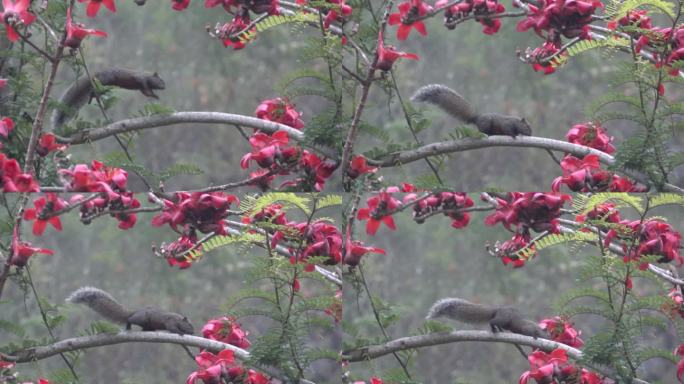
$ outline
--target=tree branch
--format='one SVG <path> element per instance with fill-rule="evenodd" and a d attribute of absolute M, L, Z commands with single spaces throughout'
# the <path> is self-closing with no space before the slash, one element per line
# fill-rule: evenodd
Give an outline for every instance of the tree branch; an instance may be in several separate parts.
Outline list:
<path fill-rule="evenodd" d="M 241 361 L 247 361 L 251 356 L 249 352 L 235 346 L 217 341 L 191 335 L 181 335 L 164 332 L 123 331 L 116 334 L 102 334 L 65 339 L 50 345 L 34 347 L 16 352 L 12 355 L 0 354 L 0 360 L 19 363 L 35 362 L 61 353 L 109 345 L 134 342 L 155 343 L 168 343 L 200 348 L 216 353 L 227 349 L 233 351 L 235 357 Z M 282 374 L 272 367 L 259 366 L 258 369 L 272 376 L 277 377 Z M 310 381 L 301 379 L 299 384 L 314 384 Z"/>
<path fill-rule="evenodd" d="M 431 143 L 415 149 L 388 154 L 384 157 L 376 160 L 369 160 L 369 164 L 382 167 L 390 167 L 410 163 L 427 157 L 490 147 L 526 147 L 565 152 L 578 157 L 583 157 L 590 154 L 597 155 L 601 163 L 612 165 L 615 161 L 612 156 L 592 148 L 559 140 L 533 136 L 518 136 L 514 138 L 506 136 L 489 136 L 485 138 L 468 138 Z M 650 185 L 649 179 L 645 175 L 632 171 L 620 171 L 626 175 L 646 185 Z M 662 189 L 669 192 L 684 193 L 684 189 L 671 184 L 665 184 Z"/>
<path fill-rule="evenodd" d="M 135 131 L 151 128 L 168 126 L 187 123 L 202 124 L 221 124 L 245 126 L 257 129 L 267 133 L 274 133 L 278 131 L 286 131 L 291 139 L 300 142 L 304 140 L 304 134 L 297 129 L 281 124 L 248 116 L 218 112 L 190 111 L 186 112 L 177 112 L 166 115 L 133 118 L 119 121 L 104 126 L 78 132 L 68 137 L 58 137 L 57 142 L 64 144 L 81 144 L 98 140 L 120 133 Z M 330 158 L 337 159 L 337 155 L 332 149 L 321 147 L 312 148 Z"/>

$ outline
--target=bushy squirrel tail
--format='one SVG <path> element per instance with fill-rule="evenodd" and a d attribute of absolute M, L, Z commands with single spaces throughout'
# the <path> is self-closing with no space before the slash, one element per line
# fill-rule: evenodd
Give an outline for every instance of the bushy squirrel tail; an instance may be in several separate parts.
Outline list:
<path fill-rule="evenodd" d="M 488 322 L 492 319 L 495 313 L 495 308 L 480 304 L 476 304 L 460 298 L 443 298 L 434 303 L 428 312 L 426 319 L 434 319 L 440 317 L 445 317 L 462 322 L 475 324 Z"/>
<path fill-rule="evenodd" d="M 66 301 L 71 303 L 84 304 L 108 320 L 119 323 L 127 323 L 131 313 L 127 310 L 108 293 L 100 289 L 93 287 L 81 287 L 69 295 Z"/>
<path fill-rule="evenodd" d="M 423 102 L 435 105 L 451 115 L 467 123 L 474 123 L 478 114 L 468 101 L 458 93 L 449 87 L 439 84 L 430 84 L 422 87 L 417 90 L 411 98 L 412 102 Z"/>

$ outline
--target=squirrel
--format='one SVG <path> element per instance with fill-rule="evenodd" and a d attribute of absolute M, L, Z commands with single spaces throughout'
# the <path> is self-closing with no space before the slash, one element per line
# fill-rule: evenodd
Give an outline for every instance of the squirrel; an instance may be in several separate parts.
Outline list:
<path fill-rule="evenodd" d="M 522 315 L 518 310 L 512 307 L 502 307 L 485 305 L 473 303 L 463 299 L 457 298 L 443 298 L 434 303 L 427 314 L 426 319 L 434 319 L 440 317 L 445 317 L 462 322 L 474 324 L 484 323 L 488 322 L 493 332 L 497 332 L 503 329 L 508 331 L 533 337 L 548 337 L 547 333 L 534 322 L 526 319 Z"/>
<path fill-rule="evenodd" d="M 505 135 L 515 137 L 519 135 L 531 136 L 532 132 L 531 128 L 526 119 L 514 116 L 509 116 L 493 113 L 487 113 L 479 114 L 464 97 L 452 89 L 446 86 L 438 84 L 431 84 L 419 88 L 412 97 L 410 101 L 417 102 L 424 102 L 436 105 L 443 110 L 453 116 L 465 122 L 476 125 L 479 131 L 487 135 Z"/>
<path fill-rule="evenodd" d="M 194 328 L 187 318 L 179 314 L 152 307 L 146 307 L 138 310 L 132 311 L 127 310 L 108 293 L 100 289 L 93 287 L 82 287 L 73 292 L 66 300 L 66 302 L 84 304 L 105 318 L 114 322 L 126 324 L 126 330 L 130 330 L 132 325 L 137 325 L 141 327 L 143 331 L 149 331 L 164 330 L 181 335 L 186 334 L 194 334 Z"/>
<path fill-rule="evenodd" d="M 116 67 L 112 67 L 95 73 L 92 77 L 99 81 L 103 86 L 115 86 L 126 89 L 133 90 L 138 90 L 145 96 L 159 99 L 153 90 L 161 90 L 165 89 L 165 84 L 162 78 L 156 72 L 152 73 L 136 71 Z M 57 129 L 76 115 L 77 111 L 84 105 L 91 101 L 95 95 L 91 80 L 88 76 L 83 76 L 78 79 L 64 92 L 59 101 L 61 107 L 55 109 L 52 114 L 51 118 L 52 128 Z"/>

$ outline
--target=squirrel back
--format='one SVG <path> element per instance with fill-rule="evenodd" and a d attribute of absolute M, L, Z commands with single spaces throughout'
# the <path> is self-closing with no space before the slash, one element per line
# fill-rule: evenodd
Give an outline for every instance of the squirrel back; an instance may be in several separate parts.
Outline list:
<path fill-rule="evenodd" d="M 127 323 L 129 318 L 132 314 L 132 312 L 127 310 L 108 293 L 100 289 L 93 287 L 81 287 L 70 295 L 66 300 L 67 302 L 80 304 L 84 304 L 102 316 L 111 321 L 124 324 Z"/>
<path fill-rule="evenodd" d="M 125 89 L 134 90 L 138 90 L 147 97 L 158 98 L 153 90 L 161 90 L 165 89 L 165 84 L 162 78 L 156 72 L 152 73 L 137 71 L 116 67 L 112 67 L 100 71 L 93 74 L 93 78 L 97 79 L 103 86 L 116 86 Z M 62 125 L 75 116 L 77 111 L 91 100 L 95 95 L 91 80 L 88 76 L 82 76 L 75 81 L 64 93 L 59 99 L 60 106 L 53 111 L 51 118 L 51 124 L 53 129 L 60 128 Z"/>

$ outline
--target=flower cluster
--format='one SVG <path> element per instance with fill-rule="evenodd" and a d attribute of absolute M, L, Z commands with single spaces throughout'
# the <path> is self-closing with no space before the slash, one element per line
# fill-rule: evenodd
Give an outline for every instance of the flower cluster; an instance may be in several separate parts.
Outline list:
<path fill-rule="evenodd" d="M 505 6 L 496 0 L 466 0 L 457 4 L 451 6 L 445 10 L 445 25 L 449 28 L 455 27 L 455 23 L 472 12 L 477 20 L 484 26 L 483 33 L 490 35 L 495 34 L 501 28 L 501 20 L 492 16 L 505 12 Z M 435 7 L 441 8 L 449 4 L 450 0 L 440 0 L 436 2 Z"/>
<path fill-rule="evenodd" d="M 645 191 L 645 187 L 638 185 L 627 178 L 619 176 L 611 172 L 601 169 L 598 155 L 590 154 L 581 159 L 571 155 L 566 155 L 561 161 L 561 168 L 564 175 L 557 178 L 552 182 L 551 188 L 553 192 L 559 192 L 562 185 L 566 185 L 571 191 L 578 192 L 598 192 L 602 191 L 621 192 L 641 192 Z"/>
<path fill-rule="evenodd" d="M 523 373 L 519 379 L 518 384 L 528 384 L 532 378 L 537 383 L 567 382 L 571 382 L 587 384 L 607 384 L 613 382 L 608 379 L 604 379 L 595 373 L 584 369 L 579 369 L 568 362 L 568 358 L 565 350 L 561 349 L 556 349 L 548 354 L 542 351 L 537 350 L 528 356 L 528 361 L 530 365 L 530 370 Z"/>
<path fill-rule="evenodd" d="M 193 234 L 197 231 L 204 233 L 215 233 L 221 235 L 227 235 L 223 221 L 230 213 L 229 211 L 231 204 L 240 204 L 236 196 L 220 192 L 205 193 L 201 192 L 177 192 L 174 196 L 174 201 L 164 199 L 164 205 L 163 212 L 152 219 L 152 226 L 161 226 L 168 223 L 173 230 L 183 235 Z"/>
<path fill-rule="evenodd" d="M 12 42 L 19 40 L 19 35 L 17 32 L 17 28 L 22 26 L 31 24 L 36 18 L 36 16 L 28 11 L 30 4 L 30 0 L 3 0 L 3 7 L 4 9 L 0 16 L 7 32 L 7 38 Z"/>
<path fill-rule="evenodd" d="M 530 229 L 539 232 L 547 231 L 550 233 L 559 233 L 558 218 L 561 214 L 561 209 L 565 202 L 570 200 L 570 196 L 562 194 L 551 194 L 532 192 L 510 192 L 504 197 L 497 197 L 497 203 L 496 212 L 490 215 L 485 218 L 485 224 L 492 226 L 500 221 L 507 229 L 512 231 L 512 226 L 516 227 L 515 232 L 519 234 L 528 234 Z"/>
<path fill-rule="evenodd" d="M 33 234 L 40 237 L 44 232 L 48 224 L 52 225 L 58 232 L 62 230 L 61 222 L 59 216 L 53 215 L 54 213 L 64 209 L 67 205 L 66 201 L 58 197 L 57 193 L 47 193 L 46 195 L 33 201 L 34 208 L 25 210 L 24 212 L 23 219 L 29 221 L 35 220 L 33 226 Z"/>
<path fill-rule="evenodd" d="M 547 75 L 555 72 L 557 66 L 554 63 L 554 61 L 549 59 L 560 52 L 561 43 L 547 40 L 539 47 L 532 49 L 528 48 L 525 53 L 525 61 L 531 64 L 535 72 L 540 71 Z M 564 51 L 562 54 L 567 55 Z"/>
<path fill-rule="evenodd" d="M 137 217 L 136 213 L 130 211 L 140 207 L 140 203 L 132 192 L 121 192 L 112 197 L 103 194 L 91 199 L 87 198 L 79 194 L 73 196 L 70 200 L 71 204 L 81 203 L 80 213 L 81 221 L 86 224 L 90 223 L 90 219 L 106 211 L 113 217 L 119 221 L 118 228 L 125 230 L 132 228 L 137 223 Z"/>
<path fill-rule="evenodd" d="M 391 25 L 399 25 L 397 32 L 397 38 L 400 40 L 406 40 L 408 37 L 411 30 L 414 29 L 421 35 L 426 36 L 427 32 L 425 25 L 422 21 L 415 21 L 417 17 L 425 16 L 428 12 L 432 11 L 432 7 L 424 2 L 423 0 L 409 0 L 398 4 L 398 12 L 389 15 L 388 24 Z"/>
<path fill-rule="evenodd" d="M 527 259 L 536 255 L 536 250 L 534 244 L 530 245 L 531 237 L 528 231 L 527 233 L 517 233 L 510 239 L 501 244 L 497 241 L 494 251 L 495 256 L 501 259 L 504 265 L 510 265 L 514 268 L 520 268 L 524 266 Z M 530 252 L 528 257 L 521 257 L 517 252 L 529 246 Z"/>
<path fill-rule="evenodd" d="M 192 259 L 185 254 L 192 249 L 201 250 L 201 245 L 197 245 L 198 239 L 196 233 L 189 233 L 191 234 L 184 235 L 169 244 L 162 243 L 159 251 L 159 255 L 164 258 L 171 267 L 177 266 L 181 269 L 186 269 L 192 266 Z"/>
<path fill-rule="evenodd" d="M 255 112 L 256 117 L 263 120 L 271 121 L 286 125 L 300 130 L 304 128 L 304 123 L 301 119 L 301 113 L 296 110 L 293 104 L 283 98 L 266 99 L 260 103 Z"/>
<path fill-rule="evenodd" d="M 441 211 L 446 216 L 452 219 L 452 228 L 463 228 L 469 223 L 470 217 L 469 213 L 463 211 L 464 208 L 472 207 L 474 203 L 472 199 L 464 193 L 458 192 L 439 192 L 431 195 L 417 202 L 414 206 L 414 211 L 413 215 L 414 219 L 417 223 L 423 223 L 426 215 L 429 215 L 437 211 Z M 414 199 L 415 194 L 406 195 L 404 202 Z"/>
<path fill-rule="evenodd" d="M 684 259 L 679 252 L 681 237 L 680 233 L 676 231 L 668 224 L 656 219 L 650 219 L 642 222 L 638 220 L 632 221 L 624 220 L 620 222 L 623 230 L 613 229 L 609 230 L 604 241 L 606 247 L 616 238 L 624 239 L 623 248 L 625 253 L 624 262 L 632 261 L 639 262 L 642 257 L 648 255 L 659 256 L 658 262 L 663 263 L 675 261 L 680 265 L 684 263 Z M 634 247 L 628 248 L 632 236 L 637 236 L 637 242 Z M 648 263 L 640 263 L 639 269 L 647 269 Z"/>
<path fill-rule="evenodd" d="M 613 137 L 607 135 L 605 131 L 601 127 L 599 123 L 586 122 L 581 124 L 574 125 L 568 132 L 566 135 L 567 141 L 571 143 L 587 146 L 609 154 L 615 153 L 615 147 L 611 144 Z"/>
<path fill-rule="evenodd" d="M 542 320 L 539 324 L 542 329 L 546 330 L 549 335 L 551 340 L 576 348 L 581 348 L 584 344 L 583 340 L 579 337 L 581 332 L 575 329 L 572 324 L 568 319 L 559 317 L 554 317 L 552 318 Z"/>
<path fill-rule="evenodd" d="M 23 173 L 17 160 L 8 157 L 2 153 L 0 153 L 0 187 L 1 185 L 0 191 L 7 192 L 39 192 L 39 186 L 31 174 Z"/>
<path fill-rule="evenodd" d="M 214 340 L 233 345 L 239 348 L 246 349 L 250 347 L 251 343 L 247 338 L 248 332 L 244 331 L 234 317 L 223 317 L 215 319 L 209 320 L 202 329 L 203 337 Z"/>
<path fill-rule="evenodd" d="M 232 382 L 238 382 L 248 384 L 267 384 L 271 381 L 267 377 L 256 371 L 252 370 L 247 370 L 235 361 L 234 352 L 230 350 L 224 350 L 215 355 L 205 350 L 195 357 L 199 369 L 188 376 L 185 384 L 194 384 L 199 379 L 206 383 Z"/>
<path fill-rule="evenodd" d="M 598 0 L 583 1 L 579 0 L 541 0 L 538 6 L 531 4 L 527 4 L 529 11 L 527 18 L 519 22 L 517 26 L 518 31 L 526 31 L 531 28 L 540 36 L 548 41 L 559 43 L 562 35 L 568 38 L 579 37 L 583 39 L 590 39 L 588 25 L 592 20 L 592 16 L 597 8 L 603 8 L 603 4 Z"/>
<path fill-rule="evenodd" d="M 589 211 L 585 214 L 578 215 L 576 218 L 576 222 L 583 223 L 589 221 L 593 224 L 600 224 L 600 222 L 613 223 L 619 223 L 621 220 L 620 213 L 615 204 L 613 203 L 603 203 L 596 206 Z M 600 228 L 604 226 L 598 225 Z"/>

